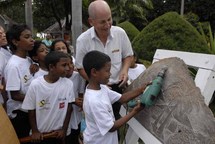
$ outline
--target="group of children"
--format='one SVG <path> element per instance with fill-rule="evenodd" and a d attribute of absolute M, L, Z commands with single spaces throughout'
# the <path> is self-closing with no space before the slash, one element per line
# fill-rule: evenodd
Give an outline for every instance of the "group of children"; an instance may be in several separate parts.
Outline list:
<path fill-rule="evenodd" d="M 79 144 L 80 125 L 82 117 L 82 108 L 83 108 L 87 126 L 84 132 L 84 143 L 89 144 L 106 144 L 104 143 L 114 144 L 118 144 L 117 130 L 143 108 L 139 103 L 132 111 L 122 118 L 115 120 L 112 108 L 112 104 L 117 101 L 121 103 L 125 103 L 141 94 L 146 87 L 146 84 L 136 89 L 123 94 L 118 93 L 113 91 L 106 86 L 110 76 L 111 61 L 109 56 L 103 53 L 96 51 L 92 51 L 86 54 L 83 60 L 83 65 L 89 79 L 87 86 L 85 88 L 85 81 L 75 69 L 74 62 L 75 58 L 70 55 L 70 50 L 64 40 L 54 40 L 49 50 L 43 42 L 33 40 L 31 31 L 27 25 L 13 25 L 6 33 L 8 43 L 14 51 L 13 55 L 11 54 L 9 59 L 4 59 L 4 66 L 1 70 L 1 81 L 3 81 L 8 95 L 7 108 L 7 112 L 10 119 L 19 138 L 31 135 L 32 142 L 44 144 L 58 144 L 62 143 L 71 144 Z M 42 134 L 53 132 L 56 138 L 45 139 Z M 0 58 L 4 58 L 1 55 L 2 47 L 0 53 Z M 2 88 L 1 93 L 6 92 Z"/>

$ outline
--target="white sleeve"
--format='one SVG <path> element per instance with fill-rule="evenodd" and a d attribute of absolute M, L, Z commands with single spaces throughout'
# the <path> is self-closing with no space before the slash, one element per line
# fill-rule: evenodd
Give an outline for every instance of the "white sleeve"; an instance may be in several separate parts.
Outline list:
<path fill-rule="evenodd" d="M 69 88 L 70 92 L 69 101 L 68 102 L 70 103 L 75 102 L 75 94 L 74 89 L 73 82 L 70 81 L 71 83 Z"/>
<path fill-rule="evenodd" d="M 95 103 L 90 107 L 94 110 L 92 110 L 92 114 L 96 123 L 101 134 L 104 135 L 113 127 L 114 123 L 114 117 L 111 113 L 112 106 L 111 104 L 108 110 L 103 103 Z"/>
<path fill-rule="evenodd" d="M 36 96 L 35 92 L 34 85 L 35 84 L 31 83 L 28 89 L 23 102 L 22 105 L 22 109 L 27 110 L 32 110 L 36 109 Z"/>
<path fill-rule="evenodd" d="M 82 65 L 83 59 L 84 57 L 87 52 L 88 51 L 83 50 L 85 49 L 84 43 L 86 42 L 80 41 L 78 38 L 77 41 L 76 46 L 76 50 L 75 65 L 77 69 L 79 69 L 83 68 L 83 63 Z"/>
<path fill-rule="evenodd" d="M 133 51 L 132 48 L 131 43 L 125 31 L 123 29 L 123 31 L 121 38 L 122 42 L 123 40 L 122 45 L 122 58 L 127 58 L 125 57 L 132 56 L 133 55 Z"/>
<path fill-rule="evenodd" d="M 5 72 L 3 73 L 5 73 L 6 81 L 6 90 L 9 91 L 16 91 L 21 89 L 21 81 L 19 77 L 19 73 L 17 67 L 16 67 L 13 65 L 10 65 L 6 66 Z"/>
<path fill-rule="evenodd" d="M 121 98 L 122 94 L 119 93 L 112 90 L 107 87 L 108 93 L 109 98 L 112 104 L 119 100 Z"/>

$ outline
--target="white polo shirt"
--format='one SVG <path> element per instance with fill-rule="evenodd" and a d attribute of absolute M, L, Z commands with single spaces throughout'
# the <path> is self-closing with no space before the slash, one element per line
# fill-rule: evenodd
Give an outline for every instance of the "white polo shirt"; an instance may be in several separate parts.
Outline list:
<path fill-rule="evenodd" d="M 82 62 L 85 55 L 87 53 L 90 51 L 95 50 L 102 52 L 110 56 L 111 60 L 111 75 L 109 80 L 109 84 L 114 84 L 118 83 L 119 75 L 122 65 L 122 59 L 133 55 L 133 52 L 130 41 L 125 31 L 121 28 L 116 26 L 112 26 L 110 30 L 110 36 L 109 34 L 105 47 L 103 44 L 97 36 L 95 32 L 95 31 L 94 27 L 92 27 L 78 37 L 76 45 L 76 61 L 75 66 L 76 64 L 77 69 L 79 69 L 83 68 Z"/>

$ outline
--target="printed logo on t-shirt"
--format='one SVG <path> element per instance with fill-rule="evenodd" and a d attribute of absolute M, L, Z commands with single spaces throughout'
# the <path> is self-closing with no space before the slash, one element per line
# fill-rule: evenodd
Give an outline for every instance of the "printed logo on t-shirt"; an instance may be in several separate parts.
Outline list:
<path fill-rule="evenodd" d="M 27 83 L 30 78 L 31 80 L 31 77 L 27 75 L 24 75 L 24 79 L 23 77 L 24 81 L 24 83 Z"/>
<path fill-rule="evenodd" d="M 41 100 L 39 103 L 39 107 L 43 107 L 46 103 L 45 100 Z"/>
<path fill-rule="evenodd" d="M 42 110 L 46 110 L 50 109 L 50 104 L 48 100 L 41 100 L 40 102 L 39 100 L 38 106 L 39 104 L 39 109 Z"/>
<path fill-rule="evenodd" d="M 59 102 L 59 109 L 66 107 L 65 106 L 65 102 L 61 102 L 60 104 Z"/>

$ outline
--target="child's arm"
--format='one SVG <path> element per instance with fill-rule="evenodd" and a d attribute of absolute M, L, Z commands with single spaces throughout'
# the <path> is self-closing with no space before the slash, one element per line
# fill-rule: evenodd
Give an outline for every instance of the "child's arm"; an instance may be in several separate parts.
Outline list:
<path fill-rule="evenodd" d="M 123 125 L 129 121 L 132 117 L 144 108 L 139 102 L 137 105 L 137 106 L 132 109 L 132 111 L 123 117 L 114 122 L 114 123 L 113 127 L 109 130 L 109 132 L 113 132 L 117 130 Z"/>
<path fill-rule="evenodd" d="M 20 91 L 10 91 L 11 95 L 11 98 L 14 100 L 19 101 L 23 101 L 25 97 L 25 95 L 20 93 Z"/>
<path fill-rule="evenodd" d="M 79 106 L 78 107 L 82 108 L 83 104 L 83 94 L 81 93 L 80 92 L 78 98 L 75 98 L 75 105 Z"/>
<path fill-rule="evenodd" d="M 123 104 L 124 103 L 128 102 L 130 100 L 135 98 L 144 92 L 144 91 L 147 86 L 147 84 L 144 84 L 144 85 L 134 90 L 132 90 L 123 94 L 122 95 L 120 99 L 119 98 L 119 102 Z"/>
<path fill-rule="evenodd" d="M 34 110 L 30 110 L 28 111 L 29 115 L 29 120 L 31 127 L 32 131 L 32 135 L 31 136 L 32 142 L 41 142 L 39 141 L 43 140 L 43 136 L 42 133 L 40 133 L 37 127 L 36 120 L 36 111 Z"/>
<path fill-rule="evenodd" d="M 69 103 L 68 106 L 66 115 L 63 125 L 62 129 L 56 131 L 57 133 L 57 138 L 62 139 L 64 139 L 66 136 L 67 131 L 70 120 L 71 114 L 73 110 L 72 105 L 72 103 Z"/>
<path fill-rule="evenodd" d="M 3 106 L 5 109 L 6 111 L 7 109 L 7 104 L 6 104 L 8 99 L 8 95 L 6 89 L 5 91 L 6 84 L 3 76 L 2 80 L 2 84 L 0 84 L 0 91 L 2 95 L 4 101 Z"/>

